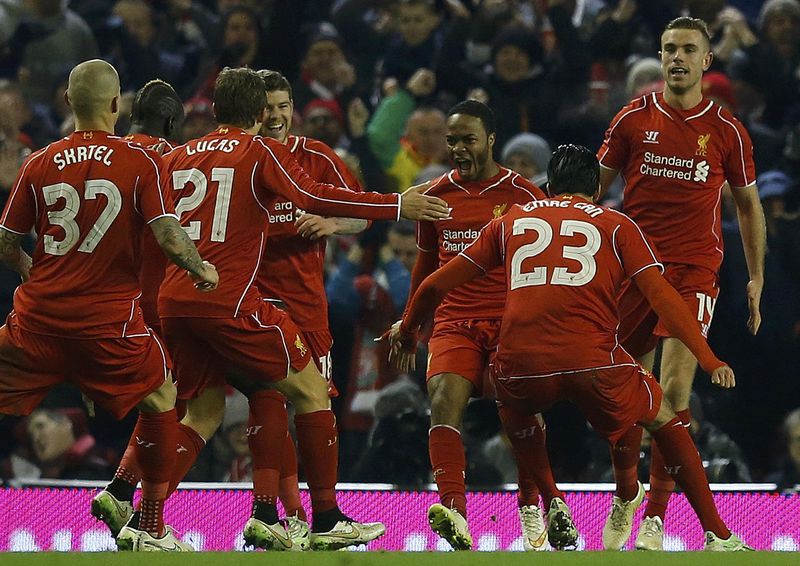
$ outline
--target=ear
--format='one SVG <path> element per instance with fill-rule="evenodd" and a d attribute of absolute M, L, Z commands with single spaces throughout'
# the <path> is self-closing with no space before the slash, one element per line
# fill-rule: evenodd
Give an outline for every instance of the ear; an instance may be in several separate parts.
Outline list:
<path fill-rule="evenodd" d="M 709 51 L 704 58 L 703 65 L 703 70 L 706 71 L 709 69 L 714 59 L 714 55 L 712 51 Z"/>
<path fill-rule="evenodd" d="M 490 135 L 489 133 L 487 140 L 487 144 L 489 148 L 493 148 L 496 141 L 496 135 L 495 133 L 491 133 Z"/>
<path fill-rule="evenodd" d="M 68 90 L 65 90 L 63 94 L 63 98 L 68 107 L 72 108 L 71 107 L 71 105 L 68 94 Z"/>
<path fill-rule="evenodd" d="M 164 133 L 167 138 L 171 137 L 174 131 L 174 121 L 175 123 L 174 117 L 170 117 L 166 119 L 164 126 Z"/>
<path fill-rule="evenodd" d="M 600 183 L 598 181 L 598 185 L 595 191 L 592 196 L 592 201 L 596 203 L 597 203 L 601 195 L 601 192 L 602 188 Z"/>
<path fill-rule="evenodd" d="M 115 96 L 111 101 L 111 110 L 112 114 L 118 114 L 119 110 L 119 96 Z"/>

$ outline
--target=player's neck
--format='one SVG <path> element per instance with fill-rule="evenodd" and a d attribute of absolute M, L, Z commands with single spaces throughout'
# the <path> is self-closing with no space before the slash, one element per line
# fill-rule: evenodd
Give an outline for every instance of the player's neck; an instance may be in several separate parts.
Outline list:
<path fill-rule="evenodd" d="M 101 117 L 93 119 L 83 119 L 75 118 L 75 125 L 74 127 L 75 131 L 102 131 L 111 134 L 115 133 L 114 127 L 116 121 L 113 116 L 105 118 Z"/>
<path fill-rule="evenodd" d="M 148 127 L 147 125 L 138 123 L 133 123 L 130 128 L 128 134 L 144 134 L 152 137 L 161 138 L 167 138 L 166 134 L 163 132 L 159 132 L 154 128 Z"/>
<path fill-rule="evenodd" d="M 700 104 L 703 98 L 702 91 L 699 82 L 697 87 L 681 94 L 676 93 L 667 87 L 664 88 L 663 95 L 664 101 L 671 107 L 680 110 L 688 110 Z"/>
<path fill-rule="evenodd" d="M 491 158 L 478 176 L 474 179 L 479 182 L 488 180 L 496 176 L 500 171 L 500 169 L 496 162 Z"/>
<path fill-rule="evenodd" d="M 238 125 L 229 124 L 225 123 L 218 125 L 215 131 L 219 132 L 221 130 L 236 131 L 241 130 L 251 135 L 255 136 L 260 132 L 262 124 L 261 122 L 257 122 L 249 128 Z"/>

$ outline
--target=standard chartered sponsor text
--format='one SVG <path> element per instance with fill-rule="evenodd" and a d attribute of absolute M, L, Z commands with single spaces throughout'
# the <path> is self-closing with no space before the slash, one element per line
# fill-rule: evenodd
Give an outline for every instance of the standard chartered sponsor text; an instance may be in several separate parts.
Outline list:
<path fill-rule="evenodd" d="M 674 156 L 663 156 L 647 151 L 644 155 L 644 162 L 640 167 L 640 174 L 646 175 L 684 180 L 692 180 L 692 170 L 694 167 L 694 159 L 684 159 Z M 659 165 L 662 167 L 655 167 L 652 165 Z"/>
<path fill-rule="evenodd" d="M 470 229 L 459 230 L 449 229 L 442 230 L 442 246 L 445 251 L 447 251 L 459 253 L 464 250 L 479 236 L 480 230 Z"/>

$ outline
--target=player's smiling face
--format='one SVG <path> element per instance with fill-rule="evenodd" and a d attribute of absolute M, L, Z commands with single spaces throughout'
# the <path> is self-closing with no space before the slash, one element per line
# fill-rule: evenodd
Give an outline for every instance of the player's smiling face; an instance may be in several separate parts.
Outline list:
<path fill-rule="evenodd" d="M 267 117 L 262 126 L 261 133 L 282 143 L 286 143 L 291 128 L 293 111 L 294 110 L 293 103 L 287 91 L 279 90 L 267 91 Z"/>
<path fill-rule="evenodd" d="M 676 94 L 683 94 L 694 88 L 699 88 L 703 72 L 709 68 L 713 57 L 709 49 L 708 43 L 700 31 L 689 29 L 672 29 L 664 32 L 661 38 L 661 48 L 660 52 L 662 71 L 667 87 Z"/>
<path fill-rule="evenodd" d="M 481 180 L 486 178 L 492 162 L 492 149 L 495 139 L 495 134 L 487 134 L 482 122 L 479 118 L 464 114 L 454 114 L 448 118 L 446 141 L 449 155 L 461 178 L 467 180 Z"/>

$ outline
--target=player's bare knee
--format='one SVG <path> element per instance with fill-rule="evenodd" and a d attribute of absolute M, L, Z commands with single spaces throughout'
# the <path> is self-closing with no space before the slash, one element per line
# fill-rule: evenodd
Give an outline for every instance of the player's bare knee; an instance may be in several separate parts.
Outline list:
<path fill-rule="evenodd" d="M 325 410 L 330 408 L 327 383 L 313 363 L 309 363 L 306 367 L 299 371 L 291 370 L 287 378 L 277 383 L 276 387 L 294 406 L 297 413 L 301 414 Z"/>
<path fill-rule="evenodd" d="M 428 390 L 431 403 L 431 424 L 435 426 L 441 424 L 460 428 L 463 416 L 471 391 L 471 384 L 458 376 L 443 374 L 431 379 L 428 384 Z"/>
<path fill-rule="evenodd" d="M 205 439 L 211 438 L 221 424 L 225 413 L 225 400 L 224 391 L 221 387 L 205 390 L 199 397 L 188 401 L 186 409 L 186 414 L 180 422 L 194 430 Z"/>
<path fill-rule="evenodd" d="M 144 412 L 159 413 L 171 410 L 175 407 L 177 392 L 175 385 L 171 379 L 167 379 L 160 387 L 148 395 L 137 407 Z"/>

